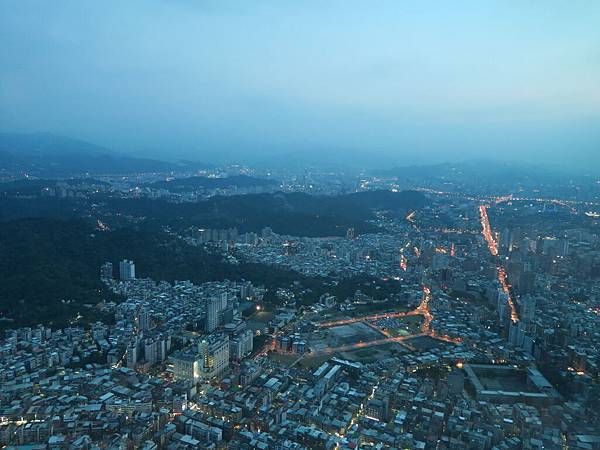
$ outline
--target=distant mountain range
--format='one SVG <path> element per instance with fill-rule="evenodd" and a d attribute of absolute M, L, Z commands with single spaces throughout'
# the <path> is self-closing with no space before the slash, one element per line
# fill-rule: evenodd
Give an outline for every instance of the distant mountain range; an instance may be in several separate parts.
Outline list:
<path fill-rule="evenodd" d="M 18 133 L 0 133 L 0 174 L 27 175 L 39 177 L 59 177 L 89 175 L 109 175 L 120 174 L 180 171 L 207 168 L 206 164 L 186 162 L 174 163 L 151 159 L 130 157 L 117 154 L 107 149 L 87 142 L 47 133 L 22 134 Z"/>
<path fill-rule="evenodd" d="M 0 178 L 4 175 L 22 177 L 26 175 L 42 178 L 81 177 L 143 173 L 191 172 L 212 167 L 211 164 L 187 161 L 172 162 L 147 158 L 141 158 L 118 154 L 109 149 L 88 142 L 48 133 L 0 133 Z M 577 175 L 564 168 L 551 168 L 541 165 L 488 160 L 471 160 L 430 164 L 411 164 L 408 160 L 404 166 L 394 166 L 389 156 L 375 152 L 355 152 L 338 149 L 325 152 L 292 150 L 283 154 L 266 156 L 258 152 L 247 163 L 255 166 L 297 168 L 308 167 L 348 169 L 352 173 L 365 170 L 376 176 L 395 177 L 406 180 L 469 180 L 473 182 L 498 183 L 531 180 L 542 182 Z M 277 181 L 238 176 L 214 179 L 199 177 L 156 182 L 152 187 L 161 187 L 176 192 L 184 192 L 200 188 L 265 186 L 277 183 Z"/>

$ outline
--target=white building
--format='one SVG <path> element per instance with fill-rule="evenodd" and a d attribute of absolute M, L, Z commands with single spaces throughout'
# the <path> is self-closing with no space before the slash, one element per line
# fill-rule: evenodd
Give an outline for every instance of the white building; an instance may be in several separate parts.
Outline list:
<path fill-rule="evenodd" d="M 196 383 L 200 381 L 200 369 L 201 363 L 200 356 L 196 354 L 188 352 L 179 351 L 170 356 L 170 361 L 173 366 L 173 375 L 176 380 L 182 380 Z"/>
<path fill-rule="evenodd" d="M 128 346 L 126 352 L 126 363 L 128 368 L 135 368 L 136 365 L 138 361 L 138 346 L 136 341 L 134 339 Z"/>
<path fill-rule="evenodd" d="M 119 262 L 119 273 L 121 281 L 127 281 L 135 279 L 135 266 L 134 261 L 124 260 Z"/>
<path fill-rule="evenodd" d="M 240 333 L 230 340 L 230 358 L 239 360 L 251 353 L 253 349 L 253 333 L 249 330 L 245 330 Z"/>
<path fill-rule="evenodd" d="M 200 377 L 204 380 L 208 380 L 222 375 L 229 365 L 229 352 L 230 348 L 229 343 L 229 337 L 226 335 L 212 335 L 204 338 L 198 343 L 198 353 L 201 361 L 200 370 Z"/>
<path fill-rule="evenodd" d="M 144 342 L 144 357 L 145 361 L 151 365 L 157 364 L 158 359 L 158 342 L 151 338 L 147 338 Z"/>
<path fill-rule="evenodd" d="M 212 297 L 207 300 L 206 305 L 206 318 L 205 327 L 206 331 L 210 333 L 218 327 L 220 323 L 220 319 L 222 308 L 223 303 L 222 298 L 218 297 Z"/>

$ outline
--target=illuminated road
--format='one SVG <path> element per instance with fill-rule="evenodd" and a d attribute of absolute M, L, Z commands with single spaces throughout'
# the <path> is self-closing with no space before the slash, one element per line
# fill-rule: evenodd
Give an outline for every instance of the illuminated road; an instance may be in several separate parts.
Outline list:
<path fill-rule="evenodd" d="M 431 299 L 431 292 L 428 286 L 423 286 L 423 298 L 419 306 L 414 310 L 419 314 L 423 315 L 424 319 L 420 329 L 424 333 L 431 333 L 431 323 L 433 319 L 433 316 L 430 311 L 429 307 L 429 303 Z"/>
<path fill-rule="evenodd" d="M 415 221 L 415 219 L 416 211 L 411 211 L 406 217 L 406 219 L 418 233 L 420 230 L 418 226 Z"/>
<path fill-rule="evenodd" d="M 362 322 L 376 321 L 378 320 L 390 318 L 400 318 L 402 317 L 420 315 L 421 313 L 416 308 L 415 310 L 406 312 L 393 312 L 378 314 L 373 315 L 341 320 L 317 324 L 318 328 L 329 328 Z"/>
<path fill-rule="evenodd" d="M 493 232 L 491 228 L 487 212 L 487 206 L 483 205 L 480 205 L 479 209 L 482 228 L 482 234 L 487 243 L 490 253 L 494 256 L 498 256 L 498 245 L 495 239 L 494 240 Z"/>
<path fill-rule="evenodd" d="M 420 333 L 418 334 L 396 337 L 390 337 L 364 342 L 360 342 L 338 347 L 331 347 L 318 352 L 313 352 L 308 355 L 312 357 L 317 356 L 329 355 L 338 352 L 354 351 L 360 349 L 383 345 L 391 343 L 401 343 L 406 340 L 429 335 L 426 333 Z"/>
<path fill-rule="evenodd" d="M 555 203 L 555 204 L 570 208 L 575 212 L 573 205 L 578 206 L 587 207 L 592 206 L 596 207 L 600 206 L 600 203 L 591 201 L 585 201 L 544 198 L 536 197 L 516 197 L 512 194 L 501 196 L 487 196 L 469 195 L 456 192 L 447 192 L 424 188 L 416 188 L 413 190 L 439 196 L 461 198 L 474 201 L 492 202 L 496 204 L 507 201 L 522 201 L 544 203 Z"/>
<path fill-rule="evenodd" d="M 408 267 L 408 261 L 406 257 L 402 254 L 400 258 L 400 266 L 403 271 L 406 271 Z"/>
<path fill-rule="evenodd" d="M 494 238 L 487 211 L 487 206 L 481 204 L 479 208 L 482 228 L 482 234 L 487 243 L 490 253 L 494 256 L 498 256 L 498 244 Z M 510 291 L 510 286 L 507 279 L 505 269 L 499 264 L 498 271 L 498 280 L 503 291 L 508 297 L 508 303 L 510 310 L 511 320 L 516 323 L 519 319 L 515 304 Z"/>
<path fill-rule="evenodd" d="M 519 320 L 515 304 L 510 292 L 510 286 L 507 280 L 506 273 L 504 268 L 500 266 L 498 269 L 498 280 L 500 284 L 502 289 L 508 296 L 508 303 L 510 308 L 511 314 L 511 320 L 516 323 Z"/>

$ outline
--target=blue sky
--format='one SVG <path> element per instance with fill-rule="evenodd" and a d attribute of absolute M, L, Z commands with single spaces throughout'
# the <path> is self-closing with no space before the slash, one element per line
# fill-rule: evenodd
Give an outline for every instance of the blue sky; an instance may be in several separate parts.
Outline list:
<path fill-rule="evenodd" d="M 294 151 L 364 153 L 395 161 L 424 162 L 485 156 L 587 167 L 600 161 L 600 1 L 335 1 L 323 2 L 194 0 L 134 1 L 0 1 L 0 129 L 4 131 L 48 131 L 85 139 L 123 152 L 168 157 L 249 159 Z"/>

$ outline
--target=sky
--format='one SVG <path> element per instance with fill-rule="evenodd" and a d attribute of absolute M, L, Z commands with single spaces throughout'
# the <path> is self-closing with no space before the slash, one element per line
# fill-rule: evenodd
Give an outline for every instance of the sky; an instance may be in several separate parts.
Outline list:
<path fill-rule="evenodd" d="M 442 1 L 414 0 L 373 1 L 199 0 L 72 0 L 0 0 L 0 132 L 51 132 L 89 141 L 123 153 L 173 159 L 263 161 L 291 154 L 317 159 L 332 155 L 340 158 L 369 160 L 381 165 L 439 162 L 475 158 L 514 160 L 584 169 L 600 163 L 600 2 L 594 0 Z"/>

